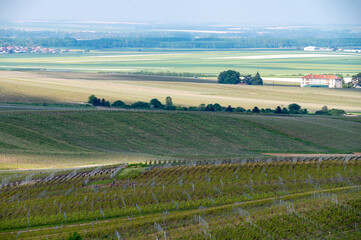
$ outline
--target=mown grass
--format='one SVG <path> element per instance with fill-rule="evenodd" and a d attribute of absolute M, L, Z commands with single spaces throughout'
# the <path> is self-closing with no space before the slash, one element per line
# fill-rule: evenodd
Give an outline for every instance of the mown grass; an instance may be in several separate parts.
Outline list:
<path fill-rule="evenodd" d="M 17 162 L 20 156 L 36 156 L 27 158 L 29 164 L 34 159 L 43 158 L 38 162 L 45 163 L 47 158 L 64 159 L 68 158 L 79 163 L 84 159 L 90 158 L 85 163 L 95 163 L 100 159 L 106 159 L 111 162 L 124 162 L 134 157 L 139 162 L 161 158 L 217 158 L 247 156 L 258 156 L 262 153 L 340 153 L 361 152 L 360 144 L 361 138 L 360 129 L 361 123 L 357 121 L 350 121 L 346 118 L 308 116 L 281 116 L 214 113 L 155 112 L 79 111 L 50 111 L 40 112 L 1 113 L 0 124 L 0 149 L 5 159 L 11 156 L 14 160 L 3 164 L 8 167 L 13 162 Z"/>

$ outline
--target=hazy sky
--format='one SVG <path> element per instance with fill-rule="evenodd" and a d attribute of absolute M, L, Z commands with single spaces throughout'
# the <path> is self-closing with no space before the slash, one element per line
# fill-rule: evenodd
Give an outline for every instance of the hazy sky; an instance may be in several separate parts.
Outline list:
<path fill-rule="evenodd" d="M 0 19 L 43 20 L 78 20 L 111 21 L 151 22 L 174 23 L 219 23 L 258 24 L 361 24 L 361 17 L 360 13 L 361 5 L 361 0 L 249 0 L 247 1 L 241 0 L 128 0 L 0 0 Z"/>

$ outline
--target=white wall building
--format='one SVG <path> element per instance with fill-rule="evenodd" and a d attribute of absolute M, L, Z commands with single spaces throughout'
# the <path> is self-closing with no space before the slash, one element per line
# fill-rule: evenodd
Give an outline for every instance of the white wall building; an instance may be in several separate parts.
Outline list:
<path fill-rule="evenodd" d="M 309 47 L 305 47 L 304 50 L 305 51 L 316 51 L 321 50 L 317 47 L 313 46 L 307 46 Z"/>
<path fill-rule="evenodd" d="M 342 88 L 342 80 L 340 77 L 333 75 L 315 75 L 311 74 L 311 75 L 304 76 L 301 81 L 301 87 L 321 87 L 338 88 Z"/>

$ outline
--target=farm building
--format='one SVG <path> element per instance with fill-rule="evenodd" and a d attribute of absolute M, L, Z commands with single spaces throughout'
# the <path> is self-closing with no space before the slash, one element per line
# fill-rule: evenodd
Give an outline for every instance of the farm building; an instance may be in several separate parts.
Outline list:
<path fill-rule="evenodd" d="M 305 47 L 304 50 L 305 51 L 316 51 L 320 50 L 320 48 L 313 46 L 307 46 L 309 47 Z"/>
<path fill-rule="evenodd" d="M 319 87 L 338 88 L 342 88 L 342 80 L 340 77 L 333 75 L 312 75 L 312 74 L 303 77 L 301 83 L 301 87 Z"/>

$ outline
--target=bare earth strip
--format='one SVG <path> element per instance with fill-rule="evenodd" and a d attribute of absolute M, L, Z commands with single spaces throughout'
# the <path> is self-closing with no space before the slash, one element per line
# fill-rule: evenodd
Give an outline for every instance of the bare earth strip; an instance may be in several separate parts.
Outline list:
<path fill-rule="evenodd" d="M 347 55 L 339 55 L 321 54 L 284 54 L 280 55 L 269 55 L 249 56 L 242 56 L 226 57 L 222 57 L 204 58 L 201 59 L 274 59 L 301 58 L 307 58 L 326 57 L 340 57 L 349 56 Z"/>
<path fill-rule="evenodd" d="M 358 153 L 356 152 L 352 154 L 304 154 L 286 153 L 264 153 L 262 154 L 272 156 L 287 157 L 344 157 L 351 156 L 349 157 L 357 156 L 361 156 L 361 153 Z"/>

